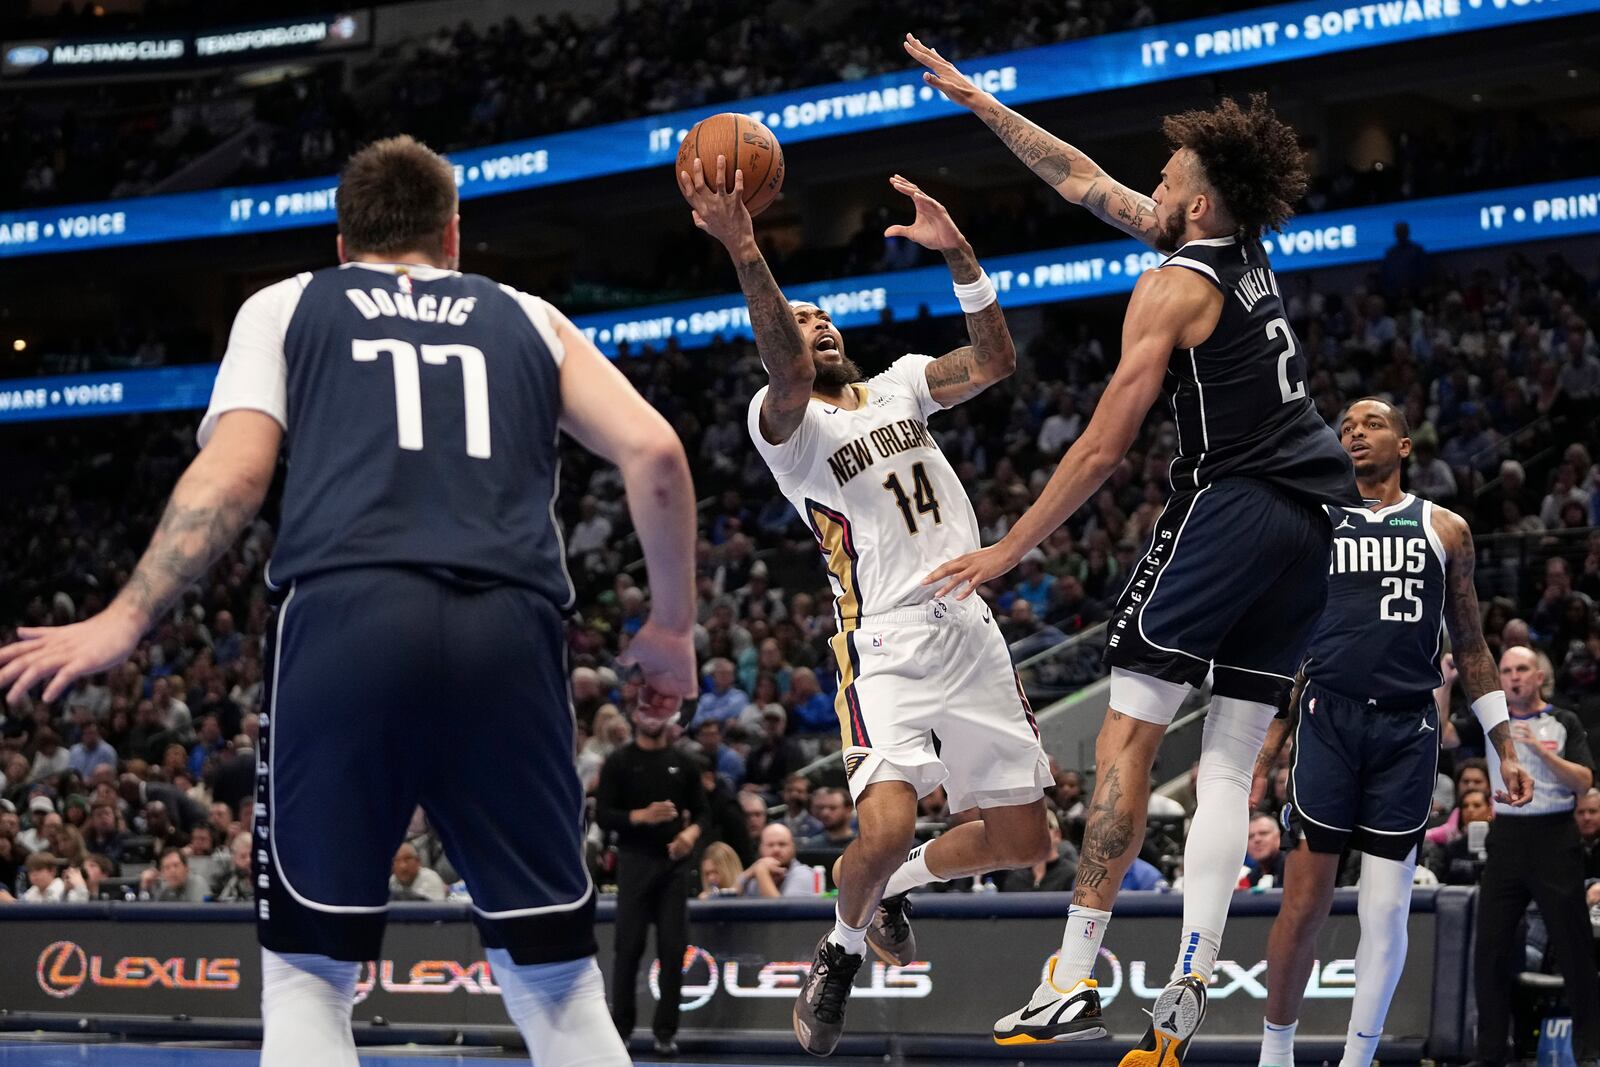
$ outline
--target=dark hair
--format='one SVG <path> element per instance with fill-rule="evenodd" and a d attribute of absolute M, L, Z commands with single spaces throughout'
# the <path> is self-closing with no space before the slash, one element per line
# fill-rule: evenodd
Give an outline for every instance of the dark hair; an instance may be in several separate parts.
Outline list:
<path fill-rule="evenodd" d="M 177 855 L 187 868 L 188 860 L 180 848 L 169 846 L 161 851 L 158 858 L 158 865 L 169 855 Z"/>
<path fill-rule="evenodd" d="M 390 255 L 418 252 L 439 259 L 444 257 L 443 231 L 457 210 L 458 199 L 453 167 L 425 145 L 405 135 L 373 142 L 352 155 L 341 172 L 336 198 L 338 226 L 347 254 Z"/>
<path fill-rule="evenodd" d="M 1207 180 L 1216 191 L 1228 215 L 1249 235 L 1258 236 L 1267 229 L 1281 230 L 1307 188 L 1307 175 L 1296 133 L 1268 107 L 1265 93 L 1251 94 L 1247 109 L 1227 97 L 1214 110 L 1191 110 L 1163 119 L 1163 130 L 1175 150 L 1186 147 L 1197 155 Z"/>
<path fill-rule="evenodd" d="M 1490 775 L 1487 759 L 1475 757 L 1462 760 L 1456 769 L 1455 781 L 1458 785 L 1465 771 L 1469 769 L 1475 769 L 1480 771 L 1488 778 L 1492 779 Z"/>
<path fill-rule="evenodd" d="M 1409 438 L 1411 433 L 1408 419 L 1402 406 L 1398 405 L 1383 397 L 1374 395 L 1368 395 L 1353 400 L 1346 406 L 1339 420 L 1341 424 L 1351 408 L 1360 403 L 1370 402 L 1382 404 L 1390 411 L 1389 421 L 1399 436 L 1403 438 Z"/>

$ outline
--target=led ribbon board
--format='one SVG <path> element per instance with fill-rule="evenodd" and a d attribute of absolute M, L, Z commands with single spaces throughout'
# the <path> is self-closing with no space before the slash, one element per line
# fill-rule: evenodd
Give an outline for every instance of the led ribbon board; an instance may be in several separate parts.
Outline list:
<path fill-rule="evenodd" d="M 1600 12 L 1600 0 L 1381 0 L 1353 5 L 1308 0 L 962 61 L 962 69 L 1009 104 L 1022 104 L 1544 20 Z M 334 223 L 335 176 L 324 178 L 24 211 L 0 212 L 0 257 L 255 233 Z M 714 106 L 453 153 L 461 198 L 469 199 L 668 165 L 675 157 L 678 142 L 694 121 L 723 108 Z M 730 104 L 767 123 L 786 144 L 948 117 L 958 110 L 922 83 L 920 71 L 910 70 L 855 81 L 814 87 Z"/>
<path fill-rule="evenodd" d="M 1393 241 L 1393 223 L 1408 221 L 1413 239 L 1435 254 L 1519 242 L 1600 233 L 1600 177 L 1585 179 L 1310 215 L 1296 221 L 1284 233 L 1270 235 L 1267 246 L 1277 274 L 1378 261 Z M 0 423 L 82 416 L 202 408 L 208 403 L 216 364 L 0 381 Z M 983 261 L 1005 307 L 1077 300 L 1129 291 L 1140 272 L 1157 265 L 1163 257 L 1128 239 L 987 259 Z M 750 337 L 748 312 L 741 295 L 726 295 L 574 318 L 603 351 L 615 355 L 623 342 L 637 348 L 675 340 L 684 350 L 705 347 L 717 336 Z M 841 280 L 784 286 L 788 298 L 810 300 L 827 309 L 840 329 L 873 325 L 887 307 L 899 320 L 916 315 L 925 304 L 935 317 L 960 314 L 945 267 L 931 267 Z"/>

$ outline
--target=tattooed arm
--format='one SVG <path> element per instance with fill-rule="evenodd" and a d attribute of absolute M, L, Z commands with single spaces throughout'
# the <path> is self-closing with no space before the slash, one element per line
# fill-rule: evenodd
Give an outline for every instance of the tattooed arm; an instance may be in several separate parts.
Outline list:
<path fill-rule="evenodd" d="M 952 350 L 927 365 L 926 378 L 932 398 L 946 408 L 969 399 L 1013 373 L 1017 363 L 1015 349 L 1000 305 L 997 299 L 977 311 L 965 314 L 971 344 Z M 943 255 L 956 284 L 977 283 L 983 273 L 971 247 L 943 205 L 899 174 L 890 178 L 891 187 L 911 199 L 916 213 L 913 223 L 889 226 L 885 237 L 903 237 Z"/>
<path fill-rule="evenodd" d="M 715 188 L 707 185 L 700 160 L 693 161 L 693 171 L 679 173 L 679 189 L 691 206 L 694 224 L 720 241 L 733 260 L 747 304 L 759 355 L 769 375 L 769 385 L 761 410 L 761 431 L 771 444 L 781 444 L 800 428 L 816 376 L 810 348 L 788 303 L 772 275 L 756 241 L 749 213 L 743 204 L 743 173 L 737 170 L 732 193 L 724 193 L 726 159 L 719 156 Z"/>
<path fill-rule="evenodd" d="M 128 658 L 141 635 L 207 570 L 255 516 L 269 488 L 283 431 L 273 417 L 256 410 L 235 410 L 222 415 L 208 443 L 179 480 L 149 546 L 126 586 L 104 611 L 83 622 L 57 628 L 20 628 L 18 642 L 0 650 L 0 688 L 10 686 L 9 701 L 18 704 L 35 684 L 49 680 L 42 697 L 47 703 L 60 698 L 77 678 L 102 671 Z"/>
<path fill-rule="evenodd" d="M 1443 613 L 1451 641 L 1455 665 L 1469 700 L 1475 702 L 1489 694 L 1500 692 L 1499 674 L 1482 632 L 1482 619 L 1474 585 L 1475 549 L 1469 525 L 1452 511 L 1434 506 L 1432 526 L 1446 554 L 1446 593 Z M 1519 806 L 1532 798 L 1532 781 L 1519 760 L 1508 722 L 1501 722 L 1487 732 L 1486 741 L 1498 755 L 1505 791 L 1496 797 Z"/>
<path fill-rule="evenodd" d="M 983 91 L 934 50 L 908 34 L 904 46 L 907 53 L 925 67 L 924 81 L 942 92 L 951 101 L 972 111 L 1042 180 L 1070 202 L 1084 206 L 1102 220 L 1151 246 L 1158 235 L 1154 200 L 1115 181 L 1088 156 L 1001 103 L 992 95 Z"/>

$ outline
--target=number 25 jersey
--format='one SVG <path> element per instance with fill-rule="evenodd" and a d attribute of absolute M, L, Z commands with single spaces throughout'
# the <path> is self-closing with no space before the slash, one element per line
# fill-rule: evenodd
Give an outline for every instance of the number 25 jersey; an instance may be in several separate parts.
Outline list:
<path fill-rule="evenodd" d="M 318 572 L 365 566 L 443 568 L 532 588 L 563 608 L 573 599 L 552 504 L 557 488 L 561 345 L 547 303 L 486 278 L 427 266 L 351 263 L 283 280 L 251 296 L 238 312 L 199 437 L 204 447 L 224 411 L 255 408 L 283 425 L 287 470 L 278 540 L 266 576 L 277 587 Z"/>
<path fill-rule="evenodd" d="M 853 385 L 859 405 L 852 410 L 811 398 L 799 428 L 779 446 L 769 443 L 760 429 L 760 411 L 768 388 L 757 391 L 748 408 L 748 431 L 781 489 L 818 541 L 829 573 L 841 630 L 869 615 L 924 603 L 932 598 L 933 587 L 921 585 L 923 577 L 942 563 L 980 548 L 976 518 L 965 490 L 925 424 L 929 415 L 944 408 L 931 396 L 926 379 L 927 355 L 905 355 L 877 376 Z"/>

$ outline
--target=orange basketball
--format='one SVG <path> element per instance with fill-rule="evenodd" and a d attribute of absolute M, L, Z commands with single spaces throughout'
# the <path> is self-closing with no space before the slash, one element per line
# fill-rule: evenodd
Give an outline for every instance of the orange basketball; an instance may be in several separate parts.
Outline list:
<path fill-rule="evenodd" d="M 692 162 L 697 157 L 701 160 L 707 185 L 715 188 L 718 155 L 727 159 L 723 192 L 731 192 L 734 187 L 734 171 L 743 170 L 743 200 L 751 216 L 759 215 L 777 196 L 784 180 L 784 160 L 781 146 L 771 131 L 763 124 L 745 115 L 733 113 L 721 113 L 702 120 L 689 130 L 679 147 L 676 170 L 692 173 Z"/>

